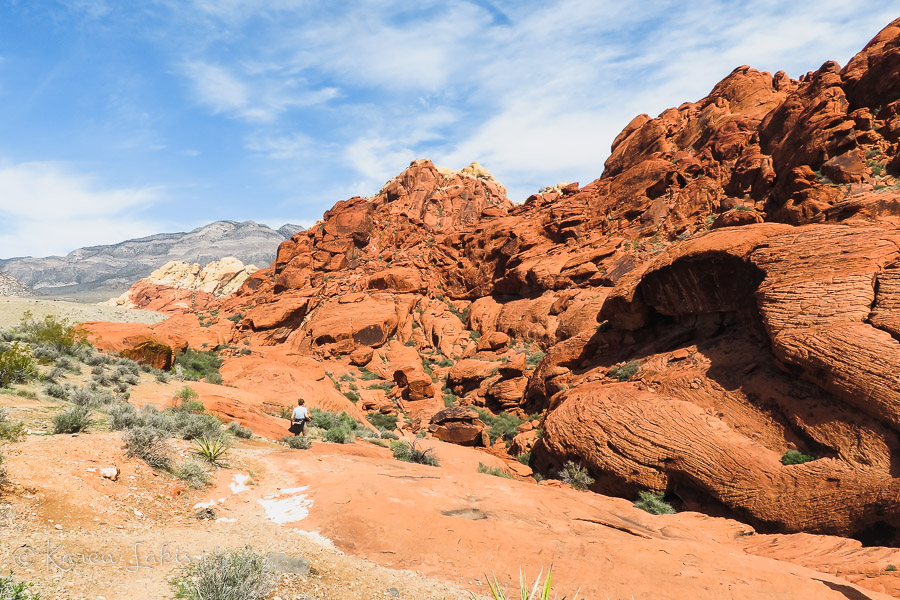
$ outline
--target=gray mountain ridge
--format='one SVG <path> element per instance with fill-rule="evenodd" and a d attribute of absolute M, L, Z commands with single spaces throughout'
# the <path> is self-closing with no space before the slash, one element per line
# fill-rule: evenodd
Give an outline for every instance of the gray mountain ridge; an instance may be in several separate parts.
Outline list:
<path fill-rule="evenodd" d="M 103 300 L 120 294 L 136 282 L 172 259 L 203 264 L 231 255 L 246 263 L 265 268 L 273 261 L 279 244 L 304 227 L 288 224 L 276 229 L 253 222 L 217 221 L 188 232 L 162 233 L 109 245 L 92 246 L 76 249 L 65 256 L 31 257 L 0 259 L 0 269 L 25 286 L 32 288 L 43 295 L 91 301 Z"/>
<path fill-rule="evenodd" d="M 6 273 L 0 272 L 0 296 L 25 297 L 31 297 L 37 295 L 34 291 L 23 285 L 14 278 Z"/>

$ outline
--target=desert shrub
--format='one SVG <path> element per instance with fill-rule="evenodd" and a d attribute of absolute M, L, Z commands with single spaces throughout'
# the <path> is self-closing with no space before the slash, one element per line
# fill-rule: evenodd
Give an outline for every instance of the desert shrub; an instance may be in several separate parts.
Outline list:
<path fill-rule="evenodd" d="M 22 439 L 26 436 L 26 431 L 23 424 L 21 422 L 9 420 L 7 409 L 0 408 L 0 440 L 11 441 L 18 441 Z"/>
<path fill-rule="evenodd" d="M 37 373 L 35 364 L 32 357 L 25 347 L 16 342 L 9 347 L 5 352 L 0 353 L 0 387 L 5 387 L 14 383 L 23 383 L 35 377 Z"/>
<path fill-rule="evenodd" d="M 62 353 L 71 353 L 75 347 L 85 343 L 85 333 L 78 329 L 76 325 L 71 325 L 66 319 L 58 320 L 54 315 L 46 315 L 42 321 L 32 321 L 30 314 L 26 313 L 18 329 L 33 343 L 51 347 Z"/>
<path fill-rule="evenodd" d="M 63 379 L 67 376 L 67 371 L 60 367 L 54 366 L 49 372 L 47 378 L 49 381 L 54 382 L 59 379 Z"/>
<path fill-rule="evenodd" d="M 345 412 L 339 414 L 332 412 L 314 408 L 310 410 L 311 426 L 327 430 L 340 427 L 345 427 L 352 431 L 361 427 L 360 423 Z"/>
<path fill-rule="evenodd" d="M 372 380 L 379 379 L 379 376 L 371 371 L 364 367 L 360 367 L 360 378 L 363 380 Z"/>
<path fill-rule="evenodd" d="M 642 363 L 638 360 L 633 360 L 621 366 L 615 366 L 609 369 L 607 374 L 612 377 L 622 382 L 630 380 L 638 371 Z"/>
<path fill-rule="evenodd" d="M 455 364 L 453 360 L 447 357 L 442 357 L 436 364 L 437 366 L 442 367 L 450 367 L 454 365 Z"/>
<path fill-rule="evenodd" d="M 457 405 L 458 401 L 458 396 L 448 391 L 443 393 L 443 400 L 445 407 L 449 408 Z"/>
<path fill-rule="evenodd" d="M 564 464 L 563 468 L 559 473 L 560 480 L 570 485 L 574 489 L 581 491 L 586 491 L 596 481 L 590 475 L 587 469 L 569 460 Z"/>
<path fill-rule="evenodd" d="M 112 406 L 108 409 L 109 420 L 108 421 L 110 429 L 114 431 L 126 429 L 133 427 L 138 423 L 139 419 L 137 411 L 131 404 L 125 403 L 120 403 Z"/>
<path fill-rule="evenodd" d="M 491 467 L 479 461 L 479 465 L 477 471 L 478 473 L 482 473 L 504 478 L 512 479 L 512 475 L 511 475 L 502 469 L 498 467 Z"/>
<path fill-rule="evenodd" d="M 382 439 L 395 440 L 399 439 L 399 436 L 392 431 L 389 431 L 382 429 L 380 431 L 380 436 Z"/>
<path fill-rule="evenodd" d="M 389 431 L 394 431 L 397 427 L 397 415 L 389 414 L 383 414 L 379 412 L 370 412 L 367 416 L 368 423 L 377 428 Z"/>
<path fill-rule="evenodd" d="M 45 386 L 43 391 L 47 395 L 53 398 L 60 399 L 66 399 L 69 395 L 67 388 L 61 385 L 54 383 Z"/>
<path fill-rule="evenodd" d="M 312 448 L 312 442 L 310 438 L 306 436 L 286 436 L 281 440 L 292 449 L 301 449 L 306 450 Z"/>
<path fill-rule="evenodd" d="M 228 426 L 228 431 L 237 437 L 243 439 L 248 439 L 252 437 L 252 432 L 249 428 L 243 427 L 238 421 L 232 421 Z"/>
<path fill-rule="evenodd" d="M 349 400 L 354 403 L 358 402 L 360 400 L 360 396 L 357 392 L 353 391 L 347 391 L 342 394 Z"/>
<path fill-rule="evenodd" d="M 31 352 L 34 358 L 39 360 L 43 364 L 48 364 L 54 361 L 60 357 L 60 353 L 58 349 L 49 345 L 43 344 L 34 347 Z"/>
<path fill-rule="evenodd" d="M 546 354 L 542 351 L 536 351 L 526 355 L 526 366 L 530 368 L 536 367 L 543 359 Z"/>
<path fill-rule="evenodd" d="M 394 384 L 390 382 L 378 382 L 380 383 L 373 384 L 368 386 L 368 389 L 378 389 L 382 390 L 386 392 L 390 392 L 393 388 Z"/>
<path fill-rule="evenodd" d="M 530 451 L 519 455 L 516 458 L 519 463 L 526 465 L 530 465 L 532 455 Z"/>
<path fill-rule="evenodd" d="M 188 347 L 184 352 L 178 355 L 175 359 L 173 368 L 181 367 L 184 375 L 199 380 L 211 376 L 219 374 L 219 369 L 222 364 L 222 360 L 215 351 L 199 351 Z"/>
<path fill-rule="evenodd" d="M 138 362 L 128 358 L 122 357 L 116 362 L 117 366 L 117 369 L 124 374 L 129 374 L 139 375 L 143 367 Z"/>
<path fill-rule="evenodd" d="M 68 434 L 80 432 L 87 429 L 91 422 L 91 409 L 86 406 L 79 406 L 77 405 L 56 414 L 53 419 L 53 429 L 55 434 Z"/>
<path fill-rule="evenodd" d="M 493 424 L 496 417 L 489 411 L 483 408 L 477 408 L 476 406 L 475 411 L 479 414 L 479 419 L 489 427 Z"/>
<path fill-rule="evenodd" d="M 660 492 L 640 492 L 639 496 L 639 500 L 634 503 L 635 507 L 654 515 L 671 514 L 676 512 L 674 508 L 664 500 L 664 493 Z"/>
<path fill-rule="evenodd" d="M 417 440 L 411 443 L 403 441 L 399 441 L 391 444 L 391 448 L 394 458 L 398 460 L 438 467 L 440 463 L 438 459 L 433 453 L 433 448 L 424 449 L 419 448 Z"/>
<path fill-rule="evenodd" d="M 173 469 L 172 474 L 182 480 L 190 487 L 197 489 L 207 486 L 210 482 L 210 475 L 206 467 L 196 460 L 186 460 Z"/>
<path fill-rule="evenodd" d="M 815 457 L 810 455 L 804 454 L 797 450 L 792 449 L 785 452 L 781 459 L 782 464 L 787 465 L 794 465 L 801 464 L 815 460 Z"/>
<path fill-rule="evenodd" d="M 98 407 L 107 405 L 114 402 L 114 398 L 109 392 L 102 390 L 94 390 L 84 387 L 71 390 L 68 395 L 70 402 L 79 406 L 92 407 Z"/>
<path fill-rule="evenodd" d="M 885 568 L 885 571 L 894 572 L 898 571 L 898 569 L 896 565 L 890 564 Z"/>
<path fill-rule="evenodd" d="M 5 577 L 0 577 L 0 599 L 5 600 L 40 600 L 40 594 L 31 592 L 28 590 L 33 587 L 33 584 L 28 582 L 16 582 L 11 574 Z"/>
<path fill-rule="evenodd" d="M 169 455 L 170 451 L 167 441 L 168 436 L 167 432 L 148 425 L 140 425 L 127 429 L 123 437 L 126 453 L 130 457 L 135 457 L 143 460 L 154 469 L 167 469 L 170 465 Z"/>
<path fill-rule="evenodd" d="M 354 438 L 353 431 L 348 427 L 344 425 L 332 428 L 325 431 L 324 440 L 328 442 L 344 444 L 352 443 Z"/>
<path fill-rule="evenodd" d="M 510 413 L 503 412 L 497 415 L 493 420 L 488 433 L 490 437 L 491 443 L 495 443 L 499 439 L 505 440 L 508 444 L 514 438 L 517 433 L 517 428 L 524 423 L 524 420 Z"/>
<path fill-rule="evenodd" d="M 138 385 L 140 382 L 140 377 L 137 375 L 132 373 L 128 373 L 123 376 L 123 383 L 132 386 Z"/>
<path fill-rule="evenodd" d="M 355 381 L 355 379 L 352 374 L 348 373 L 344 373 L 339 379 L 340 381 L 345 382 L 351 382 Z"/>
<path fill-rule="evenodd" d="M 153 372 L 157 382 L 162 383 L 167 383 L 170 379 L 169 374 L 164 371 L 158 370 L 160 371 Z"/>
<path fill-rule="evenodd" d="M 216 466 L 222 466 L 222 460 L 228 449 L 227 439 L 220 435 L 217 437 L 201 437 L 194 440 L 194 445 L 193 453 L 197 456 L 211 465 Z"/>
<path fill-rule="evenodd" d="M 181 407 L 199 398 L 199 394 L 194 389 L 189 386 L 184 386 L 174 394 L 173 397 L 177 407 Z"/>
<path fill-rule="evenodd" d="M 221 422 L 213 415 L 206 413 L 194 413 L 179 411 L 175 413 L 175 428 L 172 432 L 178 434 L 182 439 L 189 440 L 195 440 L 205 438 L 218 438 L 221 434 Z"/>
<path fill-rule="evenodd" d="M 54 363 L 57 368 L 63 369 L 69 372 L 80 372 L 79 366 L 73 362 L 70 358 L 65 356 L 62 356 Z"/>
<path fill-rule="evenodd" d="M 173 581 L 176 598 L 191 600 L 264 600 L 275 586 L 275 577 L 266 567 L 266 560 L 264 556 L 254 551 L 249 545 L 242 549 L 236 550 L 221 551 L 205 555 L 200 561 L 190 563 L 184 572 L 182 577 Z"/>
<path fill-rule="evenodd" d="M 97 376 L 104 374 L 106 370 L 104 366 L 102 365 L 96 365 L 91 368 L 91 374 Z"/>
<path fill-rule="evenodd" d="M 541 584 L 542 570 L 532 585 L 529 585 L 524 574 L 520 572 L 520 587 L 519 592 L 512 596 L 507 595 L 507 592 L 502 586 L 496 576 L 493 579 L 486 577 L 491 594 L 492 600 L 512 600 L 513 597 L 520 598 L 524 600 L 550 600 L 552 587 L 552 564 L 549 569 L 545 581 Z M 577 591 L 571 600 L 580 600 Z M 554 595 L 554 599 L 559 597 Z M 562 598 L 565 600 L 568 596 Z"/>
<path fill-rule="evenodd" d="M 4 458 L 2 453 L 0 453 L 0 489 L 6 484 L 8 480 L 6 467 L 3 464 Z M 0 588 L 0 591 L 2 591 L 2 588 Z"/>

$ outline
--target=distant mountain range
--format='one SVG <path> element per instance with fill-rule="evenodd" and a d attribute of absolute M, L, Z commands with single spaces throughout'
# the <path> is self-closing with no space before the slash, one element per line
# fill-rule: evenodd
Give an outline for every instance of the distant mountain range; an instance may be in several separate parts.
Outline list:
<path fill-rule="evenodd" d="M 217 221 L 188 232 L 158 234 L 110 245 L 95 246 L 77 249 L 67 255 L 38 258 L 31 257 L 0 259 L 0 270 L 7 273 L 20 283 L 44 295 L 87 301 L 101 301 L 122 293 L 138 280 L 145 277 L 168 261 L 177 260 L 205 264 L 231 255 L 245 263 L 265 267 L 273 261 L 279 244 L 304 228 L 297 225 L 287 224 L 278 229 L 251 222 Z"/>

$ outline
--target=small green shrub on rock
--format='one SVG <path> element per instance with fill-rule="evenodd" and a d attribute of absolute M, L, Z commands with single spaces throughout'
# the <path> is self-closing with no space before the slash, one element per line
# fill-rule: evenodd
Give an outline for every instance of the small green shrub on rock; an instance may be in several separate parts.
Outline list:
<path fill-rule="evenodd" d="M 266 557 L 253 550 L 249 545 L 242 549 L 221 551 L 205 555 L 201 560 L 192 563 L 183 571 L 183 576 L 172 581 L 176 598 L 191 600 L 262 600 L 268 596 L 275 584 L 275 575 L 266 568 Z"/>
<path fill-rule="evenodd" d="M 491 467 L 479 461 L 479 465 L 477 471 L 479 473 L 487 474 L 503 478 L 513 479 L 511 475 L 502 469 L 498 467 Z"/>
<path fill-rule="evenodd" d="M 312 441 L 306 436 L 285 436 L 282 440 L 289 448 L 307 450 L 312 447 Z"/>
<path fill-rule="evenodd" d="M 780 461 L 785 465 L 794 465 L 801 464 L 815 460 L 815 457 L 810 455 L 804 454 L 797 450 L 792 449 L 785 452 Z"/>
<path fill-rule="evenodd" d="M 619 380 L 620 382 L 629 381 L 639 370 L 642 363 L 638 360 L 633 360 L 623 365 L 611 367 L 608 372 L 609 376 Z"/>
<path fill-rule="evenodd" d="M 433 455 L 433 448 L 423 449 L 419 448 L 416 440 L 411 443 L 404 441 L 399 441 L 391 444 L 391 449 L 395 459 L 403 461 L 437 467 L 440 463 L 437 457 Z"/>
<path fill-rule="evenodd" d="M 560 480 L 570 485 L 574 489 L 581 491 L 587 491 L 595 481 L 590 475 L 587 469 L 569 460 L 564 465 L 559 474 Z"/>
<path fill-rule="evenodd" d="M 635 507 L 654 515 L 671 514 L 676 512 L 674 508 L 668 503 L 664 501 L 664 494 L 661 492 L 640 492 L 639 496 L 639 500 L 634 503 Z"/>

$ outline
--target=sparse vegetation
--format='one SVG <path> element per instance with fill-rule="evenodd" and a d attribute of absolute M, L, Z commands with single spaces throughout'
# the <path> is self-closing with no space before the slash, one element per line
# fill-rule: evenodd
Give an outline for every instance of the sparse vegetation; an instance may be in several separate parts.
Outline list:
<path fill-rule="evenodd" d="M 529 368 L 535 368 L 543 359 L 546 354 L 542 351 L 538 350 L 538 351 L 533 352 L 526 355 L 526 366 Z"/>
<path fill-rule="evenodd" d="M 242 549 L 221 551 L 205 555 L 201 560 L 189 564 L 180 578 L 172 581 L 176 598 L 190 600 L 262 600 L 268 596 L 275 584 L 274 575 L 266 569 L 266 560 L 264 556 L 254 551 L 249 545 Z"/>
<path fill-rule="evenodd" d="M 517 433 L 517 428 L 526 421 L 513 414 L 504 412 L 495 416 L 490 424 L 489 434 L 491 443 L 496 443 L 497 440 L 501 439 L 505 441 L 509 444 Z"/>
<path fill-rule="evenodd" d="M 491 467 L 479 461 L 479 465 L 477 471 L 478 473 L 482 473 L 504 478 L 512 479 L 512 475 L 511 475 L 502 469 L 498 467 Z"/>
<path fill-rule="evenodd" d="M 206 379 L 209 383 L 214 383 L 211 378 L 216 380 L 221 384 L 221 377 L 219 371 L 222 361 L 217 352 L 213 351 L 199 351 L 188 347 L 184 352 L 178 355 L 175 359 L 173 369 L 176 373 L 181 369 L 181 375 L 186 379 L 195 380 Z"/>
<path fill-rule="evenodd" d="M 391 444 L 391 449 L 395 459 L 403 461 L 427 465 L 436 467 L 440 465 L 438 458 L 433 453 L 433 448 L 421 449 L 416 440 L 410 443 L 405 441 L 398 441 Z"/>
<path fill-rule="evenodd" d="M 28 591 L 33 587 L 32 583 L 22 581 L 18 582 L 14 580 L 13 575 L 11 574 L 5 577 L 0 577 L 0 600 L 40 600 L 40 594 Z"/>
<path fill-rule="evenodd" d="M 389 414 L 384 414 L 377 412 L 370 412 L 367 416 L 368 422 L 373 426 L 381 430 L 394 431 L 397 427 L 397 415 Z"/>
<path fill-rule="evenodd" d="M 595 481 L 590 475 L 587 469 L 569 460 L 564 465 L 562 469 L 559 473 L 560 480 L 570 485 L 574 489 L 581 491 L 587 491 Z"/>
<path fill-rule="evenodd" d="M 285 436 L 282 440 L 289 448 L 306 450 L 312 448 L 312 441 L 306 436 Z"/>
<path fill-rule="evenodd" d="M 380 382 L 380 383 L 369 385 L 367 389 L 378 389 L 386 392 L 390 392 L 393 388 L 395 384 L 388 382 Z"/>
<path fill-rule="evenodd" d="M 668 503 L 664 501 L 664 492 L 640 492 L 639 496 L 639 500 L 634 503 L 635 507 L 654 515 L 671 514 L 676 512 L 674 508 Z"/>
<path fill-rule="evenodd" d="M 0 387 L 5 387 L 15 383 L 23 383 L 35 377 L 37 373 L 36 365 L 31 355 L 26 347 L 15 341 L 6 351 L 0 352 Z"/>
<path fill-rule="evenodd" d="M 795 449 L 790 449 L 785 452 L 781 459 L 782 464 L 787 465 L 794 465 L 801 464 L 815 460 L 815 457 L 810 455 L 805 454 Z"/>
<path fill-rule="evenodd" d="M 0 408 L 0 440 L 18 442 L 26 436 L 26 432 L 22 423 L 17 421 L 11 421 L 8 416 L 8 412 L 5 408 Z"/>
<path fill-rule="evenodd" d="M 379 379 L 379 376 L 368 369 L 364 367 L 360 367 L 360 378 L 363 380 L 372 380 Z"/>
<path fill-rule="evenodd" d="M 894 572 L 898 570 L 897 566 L 892 564 L 889 564 L 885 569 L 885 571 L 892 572 Z"/>
<path fill-rule="evenodd" d="M 168 469 L 170 465 L 170 449 L 167 442 L 168 434 L 164 431 L 148 425 L 140 425 L 126 430 L 123 437 L 126 453 L 129 457 L 135 457 L 143 460 L 154 469 Z"/>
<path fill-rule="evenodd" d="M 86 430 L 91 422 L 91 410 L 89 407 L 76 405 L 56 414 L 53 419 L 53 430 L 55 434 L 66 434 L 77 433 Z"/>
<path fill-rule="evenodd" d="M 349 391 L 343 392 L 343 395 L 349 400 L 354 403 L 357 403 L 361 398 L 359 394 L 355 391 Z"/>
<path fill-rule="evenodd" d="M 621 382 L 630 380 L 639 370 L 641 366 L 641 362 L 638 360 L 633 360 L 623 365 L 618 365 L 610 368 L 607 374 L 611 377 L 617 379 Z"/>
<path fill-rule="evenodd" d="M 515 595 L 523 600 L 552 600 L 550 595 L 552 588 L 552 565 L 548 571 L 546 579 L 541 585 L 541 580 L 542 572 L 538 575 L 529 591 L 529 585 L 524 574 L 520 572 L 520 586 L 519 593 Z M 492 580 L 489 577 L 485 576 L 489 586 L 493 600 L 512 600 L 512 596 L 508 596 L 496 577 Z M 580 600 L 577 591 L 571 600 Z M 473 600 L 478 597 L 473 594 L 471 595 Z M 566 600 L 566 596 L 561 600 Z"/>
<path fill-rule="evenodd" d="M 172 474 L 185 482 L 190 487 L 197 489 L 205 487 L 210 484 L 210 474 L 206 467 L 198 461 L 194 460 L 186 460 L 172 470 Z"/>
<path fill-rule="evenodd" d="M 451 392 L 445 391 L 443 394 L 443 400 L 445 407 L 449 408 L 458 405 L 458 396 Z"/>
<path fill-rule="evenodd" d="M 353 430 L 344 425 L 342 425 L 326 430 L 324 437 L 325 441 L 333 443 L 345 444 L 352 443 L 354 438 Z"/>
<path fill-rule="evenodd" d="M 240 423 L 236 421 L 232 421 L 228 426 L 228 431 L 237 437 L 243 439 L 248 439 L 252 437 L 252 432 L 249 428 L 243 427 Z"/>

